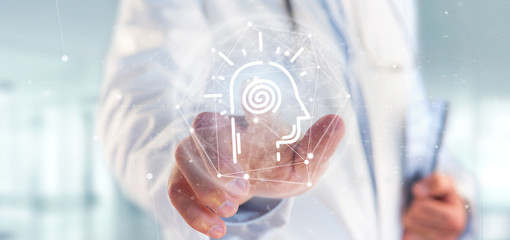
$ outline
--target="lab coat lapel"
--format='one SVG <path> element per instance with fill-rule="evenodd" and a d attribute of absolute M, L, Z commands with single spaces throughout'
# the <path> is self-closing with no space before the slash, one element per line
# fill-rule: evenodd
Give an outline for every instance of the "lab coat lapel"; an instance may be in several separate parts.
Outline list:
<path fill-rule="evenodd" d="M 371 132 L 371 138 L 374 160 L 374 165 L 378 197 L 378 222 L 380 231 L 378 239 L 398 239 L 400 236 L 400 215 L 402 180 L 401 179 L 401 163 L 403 148 L 403 135 L 405 100 L 405 74 L 395 74 L 378 70 L 368 71 L 365 69 L 363 73 L 365 81 L 362 84 L 369 117 Z"/>
<path fill-rule="evenodd" d="M 406 30 L 401 28 L 398 18 L 386 1 L 377 1 L 360 0 L 356 1 L 344 1 L 351 39 L 350 44 L 355 50 L 353 60 L 353 68 L 361 86 L 367 108 L 370 123 L 378 197 L 378 215 L 379 235 L 377 239 L 400 239 L 402 234 L 401 221 L 402 190 L 403 186 L 401 163 L 403 156 L 405 115 L 409 85 L 409 80 L 414 77 L 411 73 L 414 62 L 411 45 L 409 42 L 410 36 L 405 36 Z"/>
<path fill-rule="evenodd" d="M 335 214 L 339 221 L 348 232 L 352 239 L 378 239 L 374 197 L 367 163 L 361 142 L 360 133 L 353 108 L 350 102 L 346 107 L 344 116 L 351 119 L 346 119 L 347 133 L 338 149 L 339 154 L 336 154 L 330 161 L 330 167 L 323 180 L 324 184 L 319 184 L 314 191 L 320 192 L 321 199 Z M 328 15 L 320 1 L 310 1 L 298 0 L 293 2 L 294 17 L 298 22 L 303 23 L 310 29 L 320 29 L 322 35 L 326 37 L 331 41 L 338 41 L 338 36 L 336 36 L 331 24 L 332 19 L 328 18 Z M 338 42 L 337 45 L 342 44 Z"/>
<path fill-rule="evenodd" d="M 335 214 L 339 222 L 343 225 L 351 239 L 377 239 L 377 227 L 375 211 L 375 199 L 373 194 L 369 171 L 363 148 L 361 142 L 358 125 L 351 105 L 349 105 L 346 110 L 344 117 L 352 119 L 345 119 L 347 128 L 346 134 L 335 155 L 330 161 L 330 166 L 321 184 L 316 187 L 319 192 L 324 205 L 331 209 Z"/>

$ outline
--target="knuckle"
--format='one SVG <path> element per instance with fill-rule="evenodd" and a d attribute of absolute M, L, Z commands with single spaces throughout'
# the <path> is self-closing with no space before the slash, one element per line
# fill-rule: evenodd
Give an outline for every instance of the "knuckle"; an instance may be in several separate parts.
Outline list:
<path fill-rule="evenodd" d="M 199 195 L 200 199 L 209 206 L 216 206 L 219 201 L 223 198 L 221 191 L 217 188 L 209 186 L 200 186 L 199 190 L 197 191 L 197 195 Z"/>
<path fill-rule="evenodd" d="M 180 142 L 177 146 L 175 150 L 174 156 L 175 156 L 176 161 L 178 161 L 185 157 L 185 149 L 186 147 L 184 145 L 184 140 Z"/>
<path fill-rule="evenodd" d="M 189 160 L 189 154 L 193 152 L 191 151 L 194 151 L 191 145 L 192 144 L 193 144 L 190 140 L 190 138 L 188 137 L 181 141 L 177 146 L 174 153 L 175 160 L 178 166 L 182 166 L 182 164 Z"/>
<path fill-rule="evenodd" d="M 430 181 L 427 181 L 425 185 L 430 189 L 433 190 L 437 189 L 440 185 L 440 181 L 438 177 L 438 175 L 434 175 L 428 180 Z"/>
<path fill-rule="evenodd" d="M 177 204 L 178 196 L 179 195 L 177 191 L 178 190 L 174 188 L 176 187 L 170 186 L 172 187 L 168 188 L 168 196 L 170 199 L 170 200 L 174 206 Z"/>
<path fill-rule="evenodd" d="M 230 127 L 230 121 L 229 121 L 227 116 L 223 116 L 218 113 L 210 112 L 202 112 L 197 115 L 194 119 L 191 125 L 194 129 L 197 134 L 201 134 L 206 133 L 213 130 L 215 131 L 219 129 L 224 129 L 222 128 Z"/>
<path fill-rule="evenodd" d="M 443 224 L 449 229 L 453 230 L 457 230 L 459 224 L 456 222 L 458 222 L 456 218 L 453 216 L 449 214 L 445 214 L 443 218 L 444 223 Z"/>
<path fill-rule="evenodd" d="M 462 222 L 458 219 L 455 218 L 451 220 L 450 225 L 452 226 L 450 226 L 453 231 L 458 233 L 459 232 L 463 231 L 464 227 Z"/>
<path fill-rule="evenodd" d="M 216 119 L 216 113 L 208 112 L 201 112 L 203 113 L 199 113 L 194 119 L 192 125 L 193 128 L 197 129 L 202 128 L 206 126 L 210 126 L 212 122 Z"/>
<path fill-rule="evenodd" d="M 413 214 L 409 212 L 407 213 L 406 213 L 402 219 L 402 222 L 405 227 L 407 227 L 411 226 L 412 221 L 412 217 L 411 214 Z"/>
<path fill-rule="evenodd" d="M 168 194 L 171 201 L 174 205 L 176 204 L 182 193 L 182 191 L 180 187 L 180 184 L 171 184 L 168 189 Z"/>

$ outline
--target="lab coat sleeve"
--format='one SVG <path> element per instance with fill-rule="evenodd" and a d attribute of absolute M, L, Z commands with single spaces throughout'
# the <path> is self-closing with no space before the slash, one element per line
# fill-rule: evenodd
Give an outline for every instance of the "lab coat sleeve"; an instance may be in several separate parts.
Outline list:
<path fill-rule="evenodd" d="M 254 197 L 251 200 L 240 206 L 238 213 L 232 217 L 224 220 L 226 221 L 228 231 L 223 239 L 228 240 L 243 240 L 270 239 L 277 231 L 288 223 L 291 217 L 291 212 L 293 204 L 293 198 L 289 199 L 273 199 Z"/>
<path fill-rule="evenodd" d="M 106 66 L 106 77 L 101 95 L 98 116 L 98 132 L 108 164 L 126 195 L 140 206 L 157 217 L 161 227 L 160 231 L 170 239 L 209 239 L 190 228 L 171 204 L 167 192 L 167 182 L 174 164 L 173 153 L 178 142 L 189 133 L 182 126 L 182 119 L 189 116 L 181 115 L 175 108 L 176 103 L 182 99 L 184 90 L 189 88 L 189 74 L 183 70 L 183 62 L 189 61 L 189 50 L 198 38 L 203 40 L 209 27 L 202 11 L 201 1 L 149 0 L 129 0 L 121 2 L 111 49 Z M 229 236 L 254 236 L 249 239 L 261 239 L 287 222 L 291 201 L 254 199 L 243 206 L 237 215 L 227 220 Z"/>

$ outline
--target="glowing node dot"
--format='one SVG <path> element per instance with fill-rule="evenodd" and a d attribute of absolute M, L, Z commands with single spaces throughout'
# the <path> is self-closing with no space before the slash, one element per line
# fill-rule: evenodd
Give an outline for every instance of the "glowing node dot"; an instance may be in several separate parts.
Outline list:
<path fill-rule="evenodd" d="M 215 48 L 211 48 L 211 52 L 215 52 L 217 50 Z"/>
<path fill-rule="evenodd" d="M 217 176 L 219 178 L 223 177 L 222 176 L 222 174 L 218 173 Z"/>
<path fill-rule="evenodd" d="M 193 200 L 196 198 L 193 196 L 191 196 L 190 199 Z"/>
<path fill-rule="evenodd" d="M 122 95 L 121 94 L 117 94 L 116 98 L 117 96 L 117 99 L 122 99 Z"/>
<path fill-rule="evenodd" d="M 194 131 L 194 128 L 190 128 L 189 131 L 190 133 L 194 133 L 195 129 Z"/>
<path fill-rule="evenodd" d="M 349 94 L 346 95 L 347 98 L 351 98 L 351 95 Z"/>
<path fill-rule="evenodd" d="M 213 81 L 216 77 L 214 76 L 212 76 Z"/>
<path fill-rule="evenodd" d="M 469 209 L 470 207 L 467 203 L 465 206 L 465 209 Z"/>
<path fill-rule="evenodd" d="M 308 159 L 313 159 L 314 157 L 313 153 L 308 153 L 307 156 Z"/>
<path fill-rule="evenodd" d="M 180 106 L 178 105 L 175 106 L 176 109 L 180 109 Z"/>
<path fill-rule="evenodd" d="M 289 56 L 290 54 L 290 52 L 289 51 L 285 51 L 284 54 L 285 56 Z"/>
<path fill-rule="evenodd" d="M 445 11 L 444 14 L 447 15 L 448 15 L 448 11 Z"/>
<path fill-rule="evenodd" d="M 183 191 L 180 189 L 177 190 L 179 194 L 180 193 Z"/>
<path fill-rule="evenodd" d="M 63 62 L 67 62 L 69 59 L 69 58 L 67 55 L 63 55 L 61 58 L 61 59 Z"/>
<path fill-rule="evenodd" d="M 151 173 L 147 173 L 146 178 L 150 180 L 153 178 L 153 174 Z"/>
<path fill-rule="evenodd" d="M 311 187 L 312 185 L 311 181 L 310 183 L 309 181 L 307 184 L 308 187 Z"/>
<path fill-rule="evenodd" d="M 258 118 L 254 118 L 253 121 L 253 123 L 257 124 L 258 122 L 259 124 L 259 119 Z"/>
<path fill-rule="evenodd" d="M 247 22 L 247 26 L 250 27 L 254 26 L 253 25 L 253 23 L 251 22 Z"/>
<path fill-rule="evenodd" d="M 307 36 L 310 38 L 312 37 L 312 34 L 309 33 Z"/>
<path fill-rule="evenodd" d="M 310 164 L 309 163 L 309 160 L 305 160 L 304 163 L 306 165 Z"/>
<path fill-rule="evenodd" d="M 243 176 L 244 179 L 247 180 L 250 178 L 249 174 L 245 173 Z"/>
<path fill-rule="evenodd" d="M 315 67 L 318 69 L 320 69 L 320 66 L 318 65 Z"/>

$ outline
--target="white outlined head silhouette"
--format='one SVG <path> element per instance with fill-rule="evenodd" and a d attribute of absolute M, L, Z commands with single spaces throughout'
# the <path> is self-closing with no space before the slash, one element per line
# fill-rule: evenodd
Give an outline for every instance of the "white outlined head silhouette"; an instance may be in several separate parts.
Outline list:
<path fill-rule="evenodd" d="M 243 65 L 236 70 L 232 76 L 229 89 L 230 99 L 230 111 L 231 115 L 235 115 L 235 94 L 234 86 L 236 82 L 240 81 L 239 75 L 250 68 L 257 66 L 263 66 L 272 68 L 284 74 L 287 80 L 291 84 L 293 94 L 300 107 L 302 114 L 296 116 L 296 120 L 292 127 L 292 131 L 289 135 L 282 136 L 274 143 L 277 150 L 276 161 L 280 161 L 280 154 L 279 150 L 281 145 L 286 144 L 291 144 L 299 140 L 301 131 L 301 121 L 310 119 L 310 115 L 302 101 L 294 78 L 284 66 L 274 62 L 253 61 Z M 262 79 L 254 78 L 244 89 L 242 95 L 242 103 L 245 110 L 256 116 L 270 112 L 275 113 L 279 110 L 282 100 L 282 94 L 279 86 L 273 81 L 269 79 Z M 232 139 L 232 151 L 234 163 L 237 163 L 237 157 L 241 152 L 241 144 L 240 135 L 236 130 L 235 118 L 231 117 Z"/>
<path fill-rule="evenodd" d="M 228 123 L 225 130 L 223 123 L 212 122 L 208 127 L 216 128 L 217 134 L 197 141 L 199 148 L 216 148 L 216 153 L 209 153 L 203 156 L 218 177 L 243 178 L 255 181 L 284 183 L 276 176 L 259 178 L 259 174 L 270 169 L 303 164 L 307 165 L 313 160 L 320 161 L 320 157 L 313 156 L 316 147 L 309 141 L 299 142 L 305 130 L 326 114 L 334 114 L 342 117 L 353 112 L 344 112 L 350 104 L 349 95 L 345 85 L 345 79 L 343 45 L 330 44 L 326 36 L 317 31 L 293 20 L 268 18 L 263 17 L 254 21 L 230 22 L 214 28 L 214 38 L 203 40 L 206 48 L 200 49 L 189 65 L 181 83 L 186 86 L 180 94 L 171 96 L 177 98 L 175 108 L 178 115 L 182 117 L 182 129 L 189 129 L 183 133 L 183 139 L 188 133 L 195 134 L 190 120 L 202 112 L 216 112 Z M 308 181 L 284 181 L 285 183 L 310 185 L 318 169 L 313 167 L 306 170 Z M 222 167 L 221 160 L 226 160 L 233 156 L 233 162 L 239 161 L 240 171 Z M 305 149 L 306 155 L 296 154 L 295 149 Z M 228 158 L 216 157 L 226 153 L 222 150 L 227 150 Z M 274 161 L 279 159 L 278 152 L 282 152 L 280 162 Z M 321 132 L 314 132 L 313 136 L 319 136 Z M 260 161 L 252 161 L 254 157 Z"/>

